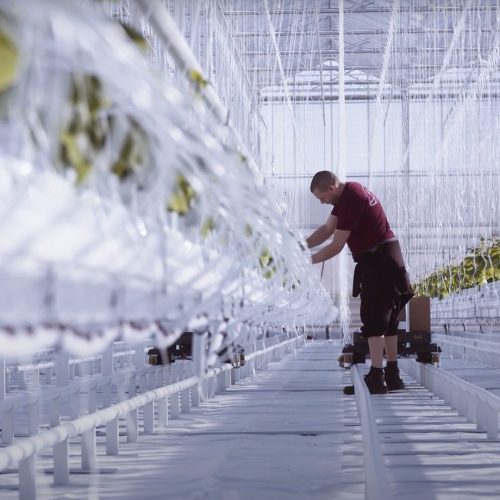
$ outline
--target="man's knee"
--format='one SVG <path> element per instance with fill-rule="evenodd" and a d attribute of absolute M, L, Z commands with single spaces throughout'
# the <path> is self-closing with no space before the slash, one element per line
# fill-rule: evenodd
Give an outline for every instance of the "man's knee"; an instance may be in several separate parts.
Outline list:
<path fill-rule="evenodd" d="M 392 328 L 388 328 L 385 334 L 385 337 L 395 337 L 399 334 L 398 333 L 397 329 Z"/>
<path fill-rule="evenodd" d="M 381 327 L 367 325 L 363 325 L 361 328 L 361 332 L 363 336 L 364 337 L 368 339 L 371 338 L 380 337 L 384 337 L 386 333 L 386 327 L 381 326 Z"/>

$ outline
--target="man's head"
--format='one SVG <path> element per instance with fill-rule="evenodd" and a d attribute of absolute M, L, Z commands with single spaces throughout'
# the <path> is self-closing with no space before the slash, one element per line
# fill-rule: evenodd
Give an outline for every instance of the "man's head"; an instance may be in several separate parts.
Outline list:
<path fill-rule="evenodd" d="M 336 175 L 329 171 L 320 171 L 315 174 L 311 182 L 310 189 L 314 196 L 323 204 L 335 204 L 339 199 L 343 189 L 343 185 L 339 180 Z"/>

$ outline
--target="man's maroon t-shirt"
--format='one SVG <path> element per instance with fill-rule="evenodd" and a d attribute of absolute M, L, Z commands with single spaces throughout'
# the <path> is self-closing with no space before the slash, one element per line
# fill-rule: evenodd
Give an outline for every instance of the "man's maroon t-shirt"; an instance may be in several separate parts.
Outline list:
<path fill-rule="evenodd" d="M 377 197 L 365 187 L 356 182 L 347 182 L 340 199 L 335 205 L 331 213 L 337 217 L 337 229 L 351 231 L 347 243 L 352 253 L 354 260 L 358 260 L 359 254 L 374 247 L 384 241 L 394 237 L 385 213 Z"/>

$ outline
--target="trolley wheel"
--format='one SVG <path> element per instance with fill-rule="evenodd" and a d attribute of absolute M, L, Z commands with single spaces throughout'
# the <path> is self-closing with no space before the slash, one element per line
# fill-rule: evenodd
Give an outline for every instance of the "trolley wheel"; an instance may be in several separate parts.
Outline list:
<path fill-rule="evenodd" d="M 350 369 L 353 364 L 365 363 L 367 357 L 363 354 L 348 352 L 346 352 L 341 354 L 338 359 L 339 366 L 343 368 Z"/>
<path fill-rule="evenodd" d="M 350 369 L 353 363 L 353 353 L 351 352 L 345 352 L 340 355 L 338 359 L 339 363 L 339 366 L 346 369 Z"/>
<path fill-rule="evenodd" d="M 416 361 L 422 363 L 426 363 L 430 364 L 432 361 L 432 354 L 428 352 L 424 352 L 426 353 L 418 353 L 417 356 Z"/>
<path fill-rule="evenodd" d="M 431 363 L 434 365 L 432 366 L 440 367 L 440 348 L 439 351 L 431 353 Z"/>
<path fill-rule="evenodd" d="M 339 367 L 343 368 L 344 366 L 344 354 L 340 354 L 338 358 L 338 361 Z"/>

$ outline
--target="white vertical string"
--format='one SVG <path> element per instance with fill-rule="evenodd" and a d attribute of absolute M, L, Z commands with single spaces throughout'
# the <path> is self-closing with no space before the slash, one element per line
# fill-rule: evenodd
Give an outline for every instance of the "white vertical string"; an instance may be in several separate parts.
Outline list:
<path fill-rule="evenodd" d="M 339 10 L 338 28 L 339 32 L 339 38 L 338 43 L 339 47 L 338 68 L 338 110 L 339 114 L 338 133 L 338 147 L 337 174 L 341 180 L 345 180 L 346 170 L 346 121 L 345 98 L 345 72 L 344 57 L 345 53 L 344 36 L 344 0 L 339 0 L 338 6 Z M 348 275 L 347 271 L 348 263 L 347 248 L 344 249 L 337 258 L 338 295 L 339 299 L 338 305 L 340 325 L 342 336 L 345 343 L 350 343 L 349 321 L 350 317 L 349 310 L 349 296 Z"/>
<path fill-rule="evenodd" d="M 374 135 L 377 129 L 378 130 L 381 117 L 382 95 L 385 85 L 386 75 L 391 57 L 391 54 L 394 38 L 396 22 L 398 18 L 400 4 L 399 0 L 394 0 L 384 54 L 382 70 L 379 78 L 379 82 L 376 103 L 375 115 L 370 133 L 369 145 L 371 146 L 368 157 L 369 186 L 371 190 L 373 187 L 372 175 L 373 159 L 373 153 Z"/>

